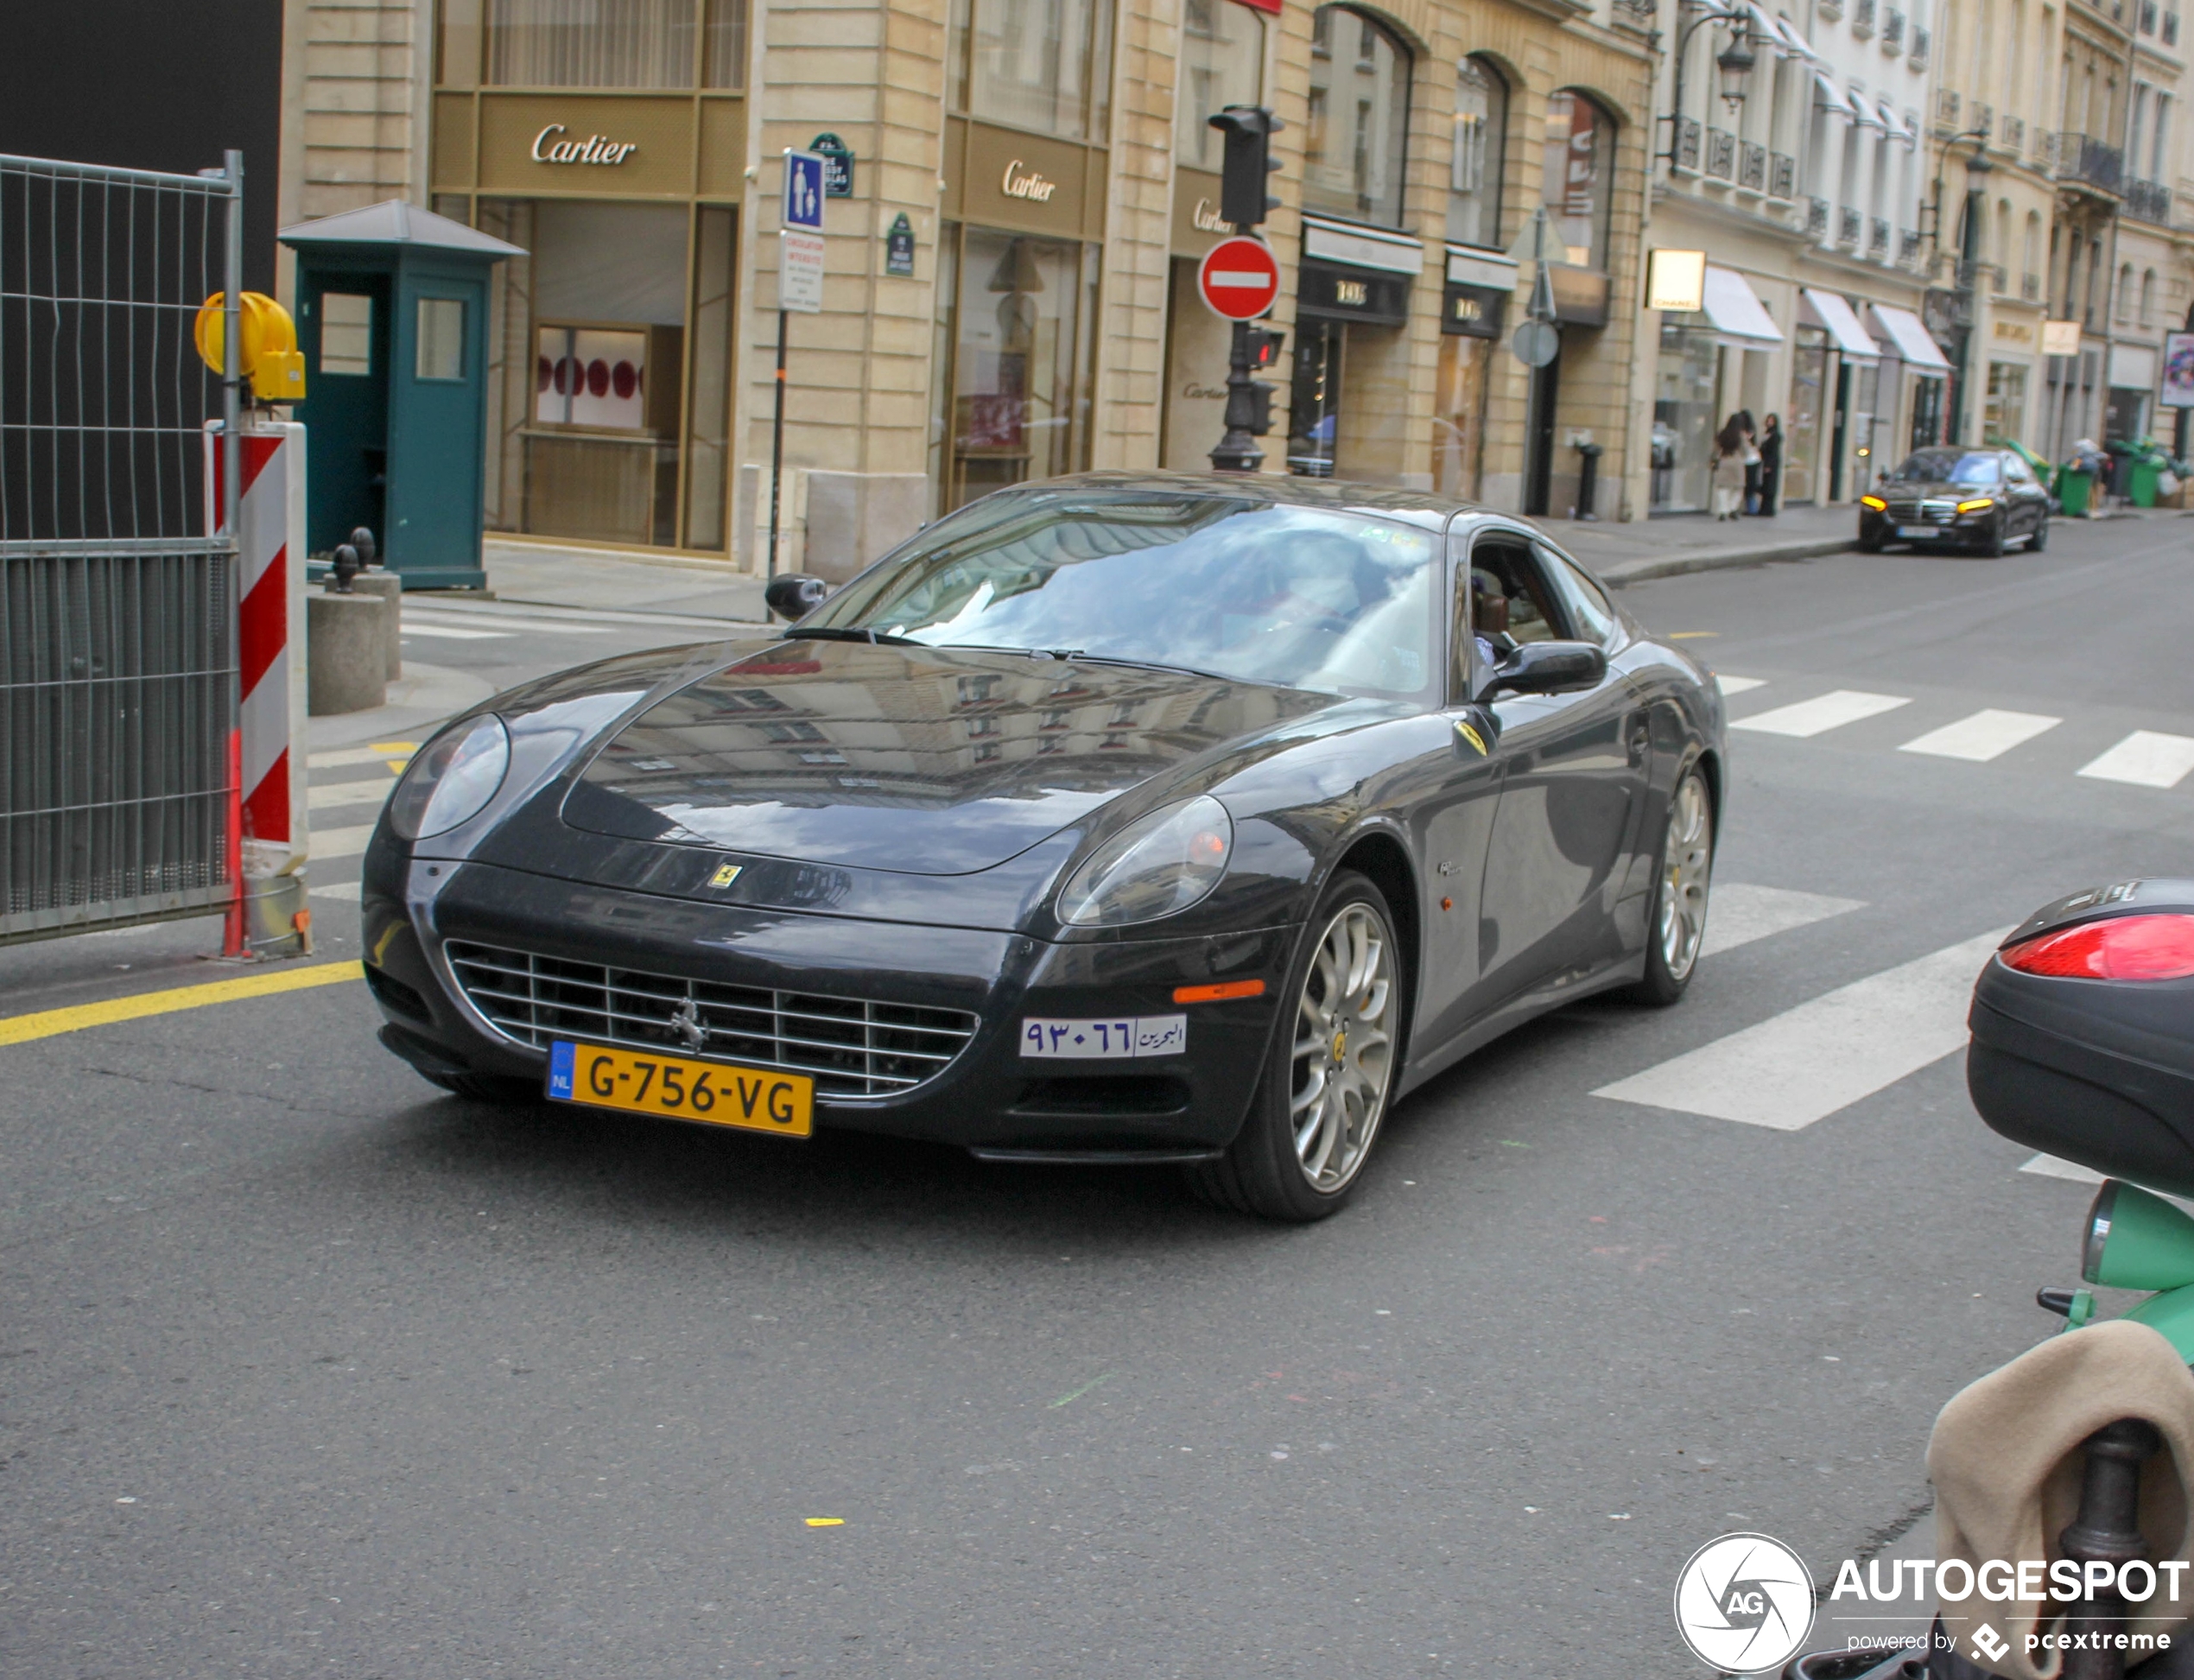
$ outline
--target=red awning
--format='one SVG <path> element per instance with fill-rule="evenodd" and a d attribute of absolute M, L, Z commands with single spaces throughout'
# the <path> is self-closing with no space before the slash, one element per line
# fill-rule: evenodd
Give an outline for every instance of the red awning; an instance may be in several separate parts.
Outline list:
<path fill-rule="evenodd" d="M 1253 10 L 1276 16 L 1280 15 L 1282 9 L 1282 0 L 1236 0 L 1236 3 L 1241 3 Z"/>

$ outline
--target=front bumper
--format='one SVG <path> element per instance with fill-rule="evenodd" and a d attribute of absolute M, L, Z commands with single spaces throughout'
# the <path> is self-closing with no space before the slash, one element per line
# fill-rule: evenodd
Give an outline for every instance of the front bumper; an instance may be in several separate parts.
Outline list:
<path fill-rule="evenodd" d="M 460 984 L 447 947 L 466 942 L 677 979 L 973 1013 L 976 1029 L 948 1065 L 913 1088 L 880 1096 L 816 1095 L 817 1127 L 872 1132 L 953 1144 L 989 1156 L 1029 1158 L 1189 1159 L 1222 1149 L 1237 1133 L 1264 1068 L 1295 929 L 1277 928 L 1221 936 L 1051 943 L 1013 934 L 697 903 L 564 881 L 485 864 L 411 864 L 369 872 L 363 903 L 369 984 L 387 1022 L 383 1042 L 422 1071 L 545 1080 L 548 1055 L 496 1027 Z M 1189 1018 L 1185 1052 L 1116 1060 L 1056 1061 L 1022 1055 L 1022 1024 L 1026 1018 L 1110 1018 L 1165 1014 Z M 1261 998 L 1183 1005 L 1172 1001 L 1175 987 L 1255 979 L 1266 982 Z M 666 1032 L 662 1048 L 680 1055 L 696 1053 Z"/>
<path fill-rule="evenodd" d="M 2000 510 L 1953 517 L 1944 519 L 1919 516 L 1899 517 L 1891 513 L 1861 508 L 1859 522 L 1860 542 L 1871 546 L 1905 542 L 1916 550 L 1985 546 L 1991 541 L 2001 517 Z M 1900 535 L 1901 530 L 1925 528 L 1935 535 L 1919 537 Z"/>

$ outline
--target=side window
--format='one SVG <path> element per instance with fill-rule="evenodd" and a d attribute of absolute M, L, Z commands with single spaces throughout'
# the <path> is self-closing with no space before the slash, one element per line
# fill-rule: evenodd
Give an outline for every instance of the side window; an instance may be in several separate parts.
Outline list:
<path fill-rule="evenodd" d="M 1479 540 L 1471 553 L 1472 621 L 1476 636 L 1491 640 L 1504 632 L 1516 643 L 1563 637 L 1564 618 L 1525 541 L 1494 533 Z"/>
<path fill-rule="evenodd" d="M 1578 638 L 1607 648 L 1613 645 L 1620 631 L 1620 618 L 1600 586 L 1566 557 L 1542 547 L 1538 551 L 1543 567 L 1551 574 Z"/>

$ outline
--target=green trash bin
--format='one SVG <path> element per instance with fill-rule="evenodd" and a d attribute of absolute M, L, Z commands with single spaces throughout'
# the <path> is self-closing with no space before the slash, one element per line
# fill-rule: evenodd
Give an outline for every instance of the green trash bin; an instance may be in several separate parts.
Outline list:
<path fill-rule="evenodd" d="M 2153 453 L 2130 459 L 2127 466 L 2127 485 L 2128 498 L 2136 507 L 2153 508 L 2156 503 L 2159 479 L 2165 466 L 2164 459 Z"/>
<path fill-rule="evenodd" d="M 2060 467 L 2056 476 L 2055 488 L 2061 512 L 2067 517 L 2083 517 L 2088 510 L 2094 482 L 2094 474 L 2066 466 Z"/>

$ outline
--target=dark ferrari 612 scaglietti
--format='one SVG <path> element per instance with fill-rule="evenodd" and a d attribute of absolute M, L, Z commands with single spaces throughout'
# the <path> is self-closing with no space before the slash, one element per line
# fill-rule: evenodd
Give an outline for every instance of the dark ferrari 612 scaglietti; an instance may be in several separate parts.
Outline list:
<path fill-rule="evenodd" d="M 551 1099 L 799 1137 L 830 1126 L 936 1139 L 999 1161 L 1180 1162 L 1216 1201 L 1279 1220 L 1316 1219 L 1347 1199 L 1394 1100 L 1516 1024 L 1582 995 L 1620 986 L 1662 1005 L 1681 994 L 1697 961 L 1726 777 L 1723 708 L 1713 682 L 1683 650 L 1648 637 L 1584 570 L 1520 521 L 1428 496 L 1299 479 L 1092 473 L 993 493 L 919 534 L 783 631 L 609 660 L 521 687 L 453 720 L 412 760 L 371 840 L 364 883 L 367 970 L 390 1048 L 434 1082 L 475 1098 Z"/>

